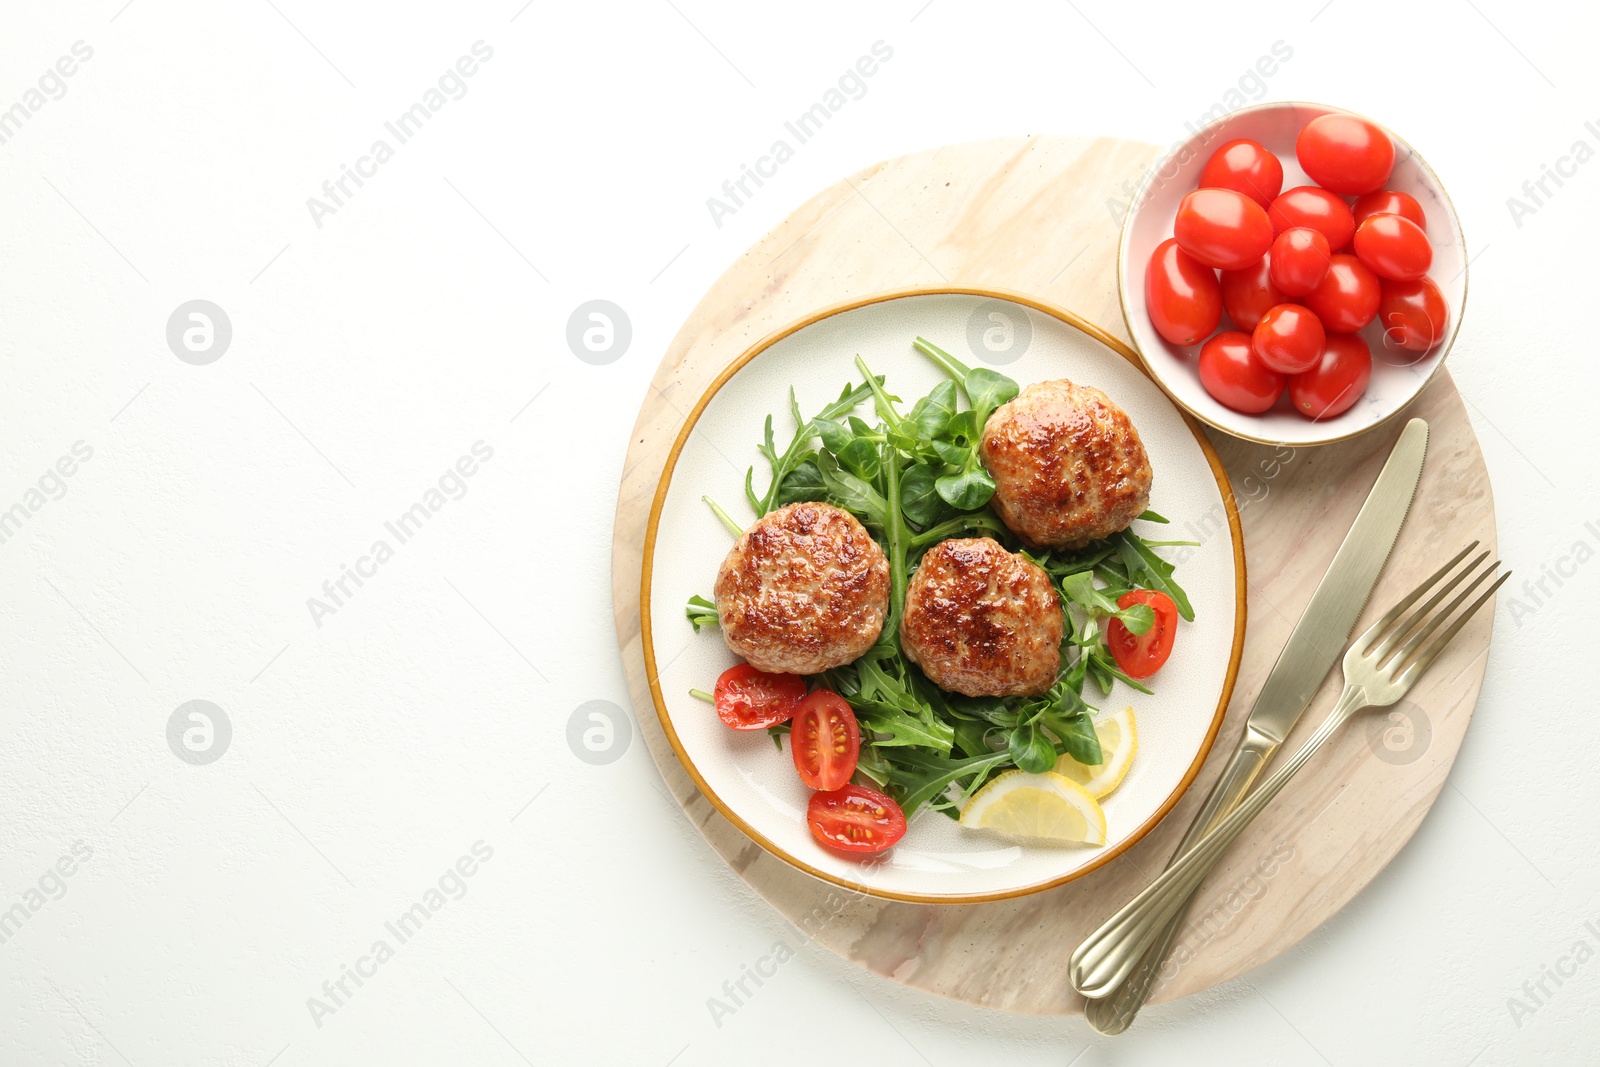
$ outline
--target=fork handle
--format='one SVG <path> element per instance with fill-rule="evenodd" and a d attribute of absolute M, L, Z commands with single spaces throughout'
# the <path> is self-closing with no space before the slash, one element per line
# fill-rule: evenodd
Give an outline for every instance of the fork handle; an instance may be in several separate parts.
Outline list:
<path fill-rule="evenodd" d="M 1361 688 L 1347 686 L 1331 713 L 1302 748 L 1241 801 L 1236 809 L 1177 859 L 1145 889 L 1095 931 L 1074 952 L 1069 963 L 1069 979 L 1082 995 L 1093 998 L 1110 996 L 1127 977 L 1154 942 L 1160 938 L 1173 911 L 1182 908 L 1230 844 L 1353 714 L 1368 705 L 1366 695 Z"/>
<path fill-rule="evenodd" d="M 1089 999 L 1085 1007 L 1085 1017 L 1097 1032 L 1113 1035 L 1124 1032 L 1144 1005 L 1162 965 L 1181 931 L 1192 894 L 1177 903 L 1164 917 L 1154 945 L 1140 957 L 1128 976 L 1103 999 Z M 1247 728 L 1246 738 L 1233 755 L 1168 862 L 1168 867 L 1180 858 L 1233 810 L 1252 785 L 1277 746 L 1270 739 Z"/>

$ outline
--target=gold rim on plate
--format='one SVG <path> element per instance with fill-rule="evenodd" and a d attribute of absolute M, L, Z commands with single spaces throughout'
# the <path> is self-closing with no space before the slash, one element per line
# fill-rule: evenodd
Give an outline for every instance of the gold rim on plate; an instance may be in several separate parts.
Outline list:
<path fill-rule="evenodd" d="M 964 904 L 1013 899 L 1074 881 L 1095 871 L 1131 848 L 1162 820 L 1190 787 L 1214 744 L 1229 703 L 1240 666 L 1246 622 L 1246 570 L 1241 523 L 1236 501 L 1221 461 L 1198 421 L 1162 390 L 1190 430 L 1210 466 L 1223 499 L 1234 554 L 1236 613 L 1233 643 L 1222 692 L 1209 729 L 1185 775 L 1159 808 L 1117 845 L 1109 847 L 1084 866 L 1057 878 L 1005 892 L 940 896 L 889 891 L 822 871 L 785 851 L 746 822 L 710 787 L 686 752 L 673 725 L 660 686 L 653 641 L 651 614 L 651 591 L 655 546 L 660 518 L 678 458 L 704 410 L 721 388 L 749 363 L 779 341 L 825 319 L 863 307 L 916 296 L 974 296 L 1012 302 L 1038 311 L 1091 337 L 1154 380 L 1138 355 L 1118 338 L 1076 314 L 1027 295 L 997 289 L 968 287 L 930 287 L 896 290 L 832 305 L 775 331 L 749 348 L 718 374 L 688 414 L 668 455 L 651 505 L 643 551 L 640 591 L 641 641 L 647 681 L 659 722 L 681 765 L 714 808 L 764 850 L 793 867 L 842 888 L 883 899 L 926 904 Z"/>

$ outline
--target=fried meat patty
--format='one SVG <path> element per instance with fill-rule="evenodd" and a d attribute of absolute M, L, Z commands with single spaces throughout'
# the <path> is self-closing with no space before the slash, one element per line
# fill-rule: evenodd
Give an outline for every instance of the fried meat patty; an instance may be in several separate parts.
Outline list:
<path fill-rule="evenodd" d="M 980 455 L 997 487 L 991 504 L 1008 527 L 1030 547 L 1074 549 L 1126 528 L 1149 505 L 1152 471 L 1143 443 L 1128 416 L 1100 390 L 1061 379 L 1029 385 L 990 417 L 981 436 Z"/>
<path fill-rule="evenodd" d="M 744 532 L 720 566 L 715 583 L 715 597 L 721 632 L 729 648 L 761 671 L 811 675 L 856 660 L 877 641 L 887 616 L 890 584 L 886 556 L 862 524 L 848 512 L 824 503 L 800 502 L 774 510 Z"/>
<path fill-rule="evenodd" d="M 1064 624 L 1059 598 L 1046 571 L 989 538 L 943 540 L 926 553 L 909 584 L 901 627 L 902 650 L 939 687 L 970 696 L 1038 695 L 1051 688 L 1059 669 Z"/>

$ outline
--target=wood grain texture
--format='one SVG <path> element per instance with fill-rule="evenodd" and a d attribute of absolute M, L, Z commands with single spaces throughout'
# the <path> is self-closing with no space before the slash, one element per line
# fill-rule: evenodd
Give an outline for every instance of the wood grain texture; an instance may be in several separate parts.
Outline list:
<path fill-rule="evenodd" d="M 865 969 L 930 993 L 1018 1013 L 1079 1014 L 1084 1006 L 1065 978 L 1070 949 L 1161 869 L 1238 739 L 1252 702 L 1400 431 L 1401 419 L 1346 443 L 1297 451 L 1250 444 L 1212 433 L 1241 505 L 1249 572 L 1249 630 L 1238 684 L 1217 744 L 1194 786 L 1164 822 L 1128 853 L 1089 877 L 1053 890 L 1003 902 L 950 906 L 897 903 L 848 894 L 775 860 L 715 812 L 679 765 L 662 732 L 649 694 L 640 642 L 638 591 L 648 511 L 667 453 L 684 417 L 718 371 L 763 337 L 827 304 L 913 286 L 974 285 L 1031 293 L 1072 310 L 1125 339 L 1114 281 L 1118 228 L 1108 204 L 1160 151 L 1153 145 L 1118 140 L 1030 137 L 948 146 L 881 163 L 818 194 L 742 255 L 695 308 L 661 363 L 637 420 L 620 488 L 612 552 L 615 620 L 639 727 L 669 790 L 714 848 L 760 894 L 807 935 Z M 1478 615 L 1392 718 L 1371 711 L 1345 729 L 1235 844 L 1206 882 L 1152 999 L 1169 1000 L 1206 989 L 1272 959 L 1323 923 L 1375 877 L 1410 838 L 1441 789 L 1468 725 L 1485 670 L 1493 611 Z M 1473 537 L 1495 547 L 1493 504 L 1484 463 L 1459 395 L 1446 371 L 1407 410 L 1432 424 L 1429 457 L 1413 510 L 1360 627 Z M 1335 669 L 1287 745 L 1296 748 L 1314 729 L 1338 693 Z"/>

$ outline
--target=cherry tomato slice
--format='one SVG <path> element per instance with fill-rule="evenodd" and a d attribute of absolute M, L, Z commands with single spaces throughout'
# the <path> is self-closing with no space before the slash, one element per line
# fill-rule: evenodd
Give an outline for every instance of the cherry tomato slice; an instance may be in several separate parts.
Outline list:
<path fill-rule="evenodd" d="M 1277 236 L 1269 254 L 1271 283 L 1283 294 L 1294 297 L 1302 296 L 1312 291 L 1327 272 L 1331 259 L 1331 252 L 1327 239 L 1320 231 L 1307 227 L 1293 227 L 1285 230 Z"/>
<path fill-rule="evenodd" d="M 1225 188 L 1244 194 L 1265 209 L 1282 189 L 1283 168 L 1277 157 L 1258 142 L 1248 139 L 1236 139 L 1223 144 L 1209 159 L 1202 170 L 1198 186 L 1202 188 Z"/>
<path fill-rule="evenodd" d="M 1329 113 L 1312 120 L 1301 129 L 1296 142 L 1296 154 L 1302 168 L 1311 179 L 1330 191 L 1343 195 L 1361 195 L 1380 189 L 1389 178 L 1395 161 L 1395 148 L 1389 136 L 1378 126 L 1357 116 L 1343 113 Z"/>
<path fill-rule="evenodd" d="M 1313 228 L 1322 232 L 1334 253 L 1344 249 L 1354 235 L 1355 223 L 1350 208 L 1341 198 L 1325 190 L 1312 186 L 1301 186 L 1286 191 L 1275 200 L 1267 211 L 1275 236 L 1290 228 L 1301 226 Z"/>
<path fill-rule="evenodd" d="M 1251 335 L 1238 331 L 1226 331 L 1217 334 L 1204 343 L 1199 353 L 1198 371 L 1201 382 L 1209 395 L 1228 408 L 1247 414 L 1259 414 L 1274 407 L 1286 387 L 1286 376 L 1267 367 L 1254 352 Z"/>
<path fill-rule="evenodd" d="M 1215 273 L 1179 248 L 1176 239 L 1169 239 L 1158 246 L 1150 261 L 1145 278 L 1145 291 L 1147 310 L 1153 326 L 1164 339 L 1173 344 L 1183 346 L 1195 344 L 1215 330 L 1221 318 L 1221 292 Z"/>
<path fill-rule="evenodd" d="M 1247 196 L 1231 189 L 1201 188 L 1188 193 L 1180 203 L 1174 225 L 1174 235 L 1181 249 L 1206 266 L 1229 270 L 1241 269 L 1256 261 L 1268 250 L 1273 238 L 1272 225 L 1262 207 Z"/>
<path fill-rule="evenodd" d="M 736 730 L 759 730 L 788 721 L 792 718 L 806 694 L 806 681 L 797 675 L 762 672 L 747 664 L 739 664 L 723 672 L 715 683 L 713 696 L 716 713 L 723 723 Z"/>
<path fill-rule="evenodd" d="M 1266 367 L 1284 374 L 1299 374 L 1314 366 L 1322 354 L 1325 342 L 1325 330 L 1319 319 L 1303 306 L 1287 303 L 1271 308 L 1258 324 L 1252 335 L 1252 346 L 1256 355 Z"/>
<path fill-rule="evenodd" d="M 1371 376 L 1372 360 L 1369 347 L 1358 334 L 1332 334 L 1327 336 L 1322 357 L 1311 369 L 1291 377 L 1287 383 L 1292 405 L 1300 414 L 1314 421 L 1335 417 L 1351 408 L 1364 393 Z"/>
<path fill-rule="evenodd" d="M 904 836 L 907 823 L 903 811 L 895 801 L 880 792 L 858 785 L 846 785 L 839 789 L 815 792 L 807 806 L 807 824 L 814 838 L 825 847 L 841 853 L 866 854 L 886 851 Z"/>
<path fill-rule="evenodd" d="M 791 724 L 790 741 L 794 764 L 801 779 L 808 787 L 818 790 L 835 790 L 845 785 L 856 770 L 860 749 L 860 731 L 854 712 L 845 700 L 830 690 L 820 689 L 809 694 L 801 702 Z"/>
<path fill-rule="evenodd" d="M 1389 280 L 1414 280 L 1425 275 L 1432 262 L 1432 246 L 1422 228 L 1399 214 L 1380 213 L 1371 216 L 1359 226 L 1353 240 L 1353 249 L 1358 258 L 1376 274 Z"/>
<path fill-rule="evenodd" d="M 1386 281 L 1382 283 L 1378 314 L 1379 323 L 1384 330 L 1384 343 L 1386 347 L 1406 354 L 1406 362 L 1412 362 L 1443 340 L 1448 319 L 1448 310 L 1442 294 L 1431 279 L 1424 277 L 1409 281 Z"/>
<path fill-rule="evenodd" d="M 1148 678 L 1162 667 L 1172 652 L 1177 631 L 1178 615 L 1176 605 L 1168 595 L 1159 591 L 1136 589 L 1123 594 L 1116 602 L 1121 609 L 1144 603 L 1151 608 L 1155 616 L 1154 624 L 1142 635 L 1133 635 L 1118 619 L 1112 619 L 1107 626 L 1106 642 L 1119 668 L 1132 679 Z"/>
<path fill-rule="evenodd" d="M 1419 202 L 1408 194 L 1392 190 L 1382 190 L 1361 196 L 1352 207 L 1353 218 L 1358 228 L 1371 214 L 1388 213 L 1401 215 L 1425 230 L 1426 226 L 1425 214 Z"/>
<path fill-rule="evenodd" d="M 1322 281 L 1312 292 L 1301 298 L 1301 302 L 1319 318 L 1329 333 L 1353 333 L 1367 324 L 1377 313 L 1380 295 L 1379 278 L 1355 256 L 1347 254 L 1335 254 Z"/>
<path fill-rule="evenodd" d="M 1268 309 L 1286 301 L 1285 295 L 1278 291 L 1270 279 L 1271 252 L 1261 259 L 1239 271 L 1223 271 L 1220 275 L 1220 288 L 1222 304 L 1235 325 L 1246 331 L 1253 330 Z"/>

